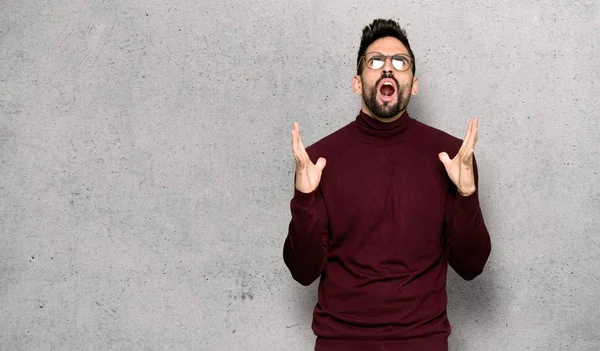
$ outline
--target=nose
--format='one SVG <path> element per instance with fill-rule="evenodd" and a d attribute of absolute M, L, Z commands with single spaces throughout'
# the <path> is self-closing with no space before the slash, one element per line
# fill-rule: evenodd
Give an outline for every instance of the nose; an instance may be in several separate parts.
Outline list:
<path fill-rule="evenodd" d="M 384 63 L 383 70 L 385 71 L 392 72 L 393 70 L 392 62 L 392 58 L 390 57 L 386 57 Z"/>

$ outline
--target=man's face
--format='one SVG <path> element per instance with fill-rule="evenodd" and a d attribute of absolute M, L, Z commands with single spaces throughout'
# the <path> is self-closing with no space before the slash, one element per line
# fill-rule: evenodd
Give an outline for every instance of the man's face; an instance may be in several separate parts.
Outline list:
<path fill-rule="evenodd" d="M 392 65 L 391 59 L 386 59 L 382 68 L 376 70 L 368 68 L 364 60 L 362 60 L 362 71 L 360 76 L 355 76 L 353 80 L 353 88 L 355 92 L 362 95 L 362 108 L 364 112 L 372 117 L 387 121 L 394 120 L 404 112 L 410 100 L 410 96 L 418 94 L 418 80 L 413 76 L 412 67 L 405 71 L 397 71 Z M 400 41 L 393 37 L 384 37 L 373 42 L 366 50 L 366 54 L 376 52 L 386 55 L 391 55 L 401 54 L 408 55 L 408 51 Z"/>

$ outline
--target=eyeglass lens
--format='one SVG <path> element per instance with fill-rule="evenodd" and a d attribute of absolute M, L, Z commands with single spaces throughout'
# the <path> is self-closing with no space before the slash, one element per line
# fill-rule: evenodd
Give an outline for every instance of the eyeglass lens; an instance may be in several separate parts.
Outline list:
<path fill-rule="evenodd" d="M 383 67 L 385 63 L 386 58 L 389 57 L 391 58 L 392 65 L 395 70 L 399 71 L 403 71 L 409 68 L 410 63 L 408 58 L 402 55 L 386 56 L 382 54 L 375 54 L 366 56 L 368 67 L 372 69 L 379 69 Z"/>

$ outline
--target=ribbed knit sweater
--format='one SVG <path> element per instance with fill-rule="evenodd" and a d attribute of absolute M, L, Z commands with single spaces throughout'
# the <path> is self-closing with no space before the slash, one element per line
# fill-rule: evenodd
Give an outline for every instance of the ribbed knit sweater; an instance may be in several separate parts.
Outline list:
<path fill-rule="evenodd" d="M 327 160 L 318 189 L 308 194 L 296 190 L 291 201 L 291 220 L 283 251 L 284 260 L 294 279 L 307 286 L 320 277 L 312 328 L 317 337 L 316 351 L 337 350 L 447 350 L 447 340 L 450 330 L 447 314 L 446 276 L 448 264 L 464 279 L 471 280 L 481 273 L 490 253 L 490 238 L 483 219 L 478 200 L 478 191 L 469 196 L 459 195 L 437 155 L 444 150 L 453 158 L 461 146 L 461 140 L 413 119 L 406 113 L 393 122 L 385 123 L 370 117 L 361 111 L 355 120 L 306 149 L 313 163 L 321 156 Z M 477 183 L 477 168 L 474 164 Z"/>

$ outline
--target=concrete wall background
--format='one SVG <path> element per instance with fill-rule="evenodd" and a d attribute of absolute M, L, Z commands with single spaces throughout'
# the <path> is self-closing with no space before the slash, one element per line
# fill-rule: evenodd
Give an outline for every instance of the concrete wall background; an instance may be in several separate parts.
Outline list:
<path fill-rule="evenodd" d="M 289 218 L 293 166 L 289 131 L 294 120 L 299 120 L 307 145 L 353 120 L 360 106 L 350 87 L 362 27 L 377 17 L 396 19 L 406 26 L 417 60 L 420 92 L 408 109 L 418 119 L 462 138 L 469 118 L 480 117 L 480 136 L 477 151 L 482 206 L 494 248 L 485 272 L 473 282 L 464 282 L 451 271 L 448 281 L 451 350 L 600 350 L 600 225 L 599 156 L 600 4 L 596 1 L 539 0 L 527 3 L 466 0 L 452 6 L 429 0 L 370 4 L 363 2 L 192 1 L 0 0 L 0 350 L 152 350 L 175 349 L 230 350 L 310 350 L 315 340 L 310 327 L 317 285 L 305 288 L 293 281 L 280 256 Z"/>

